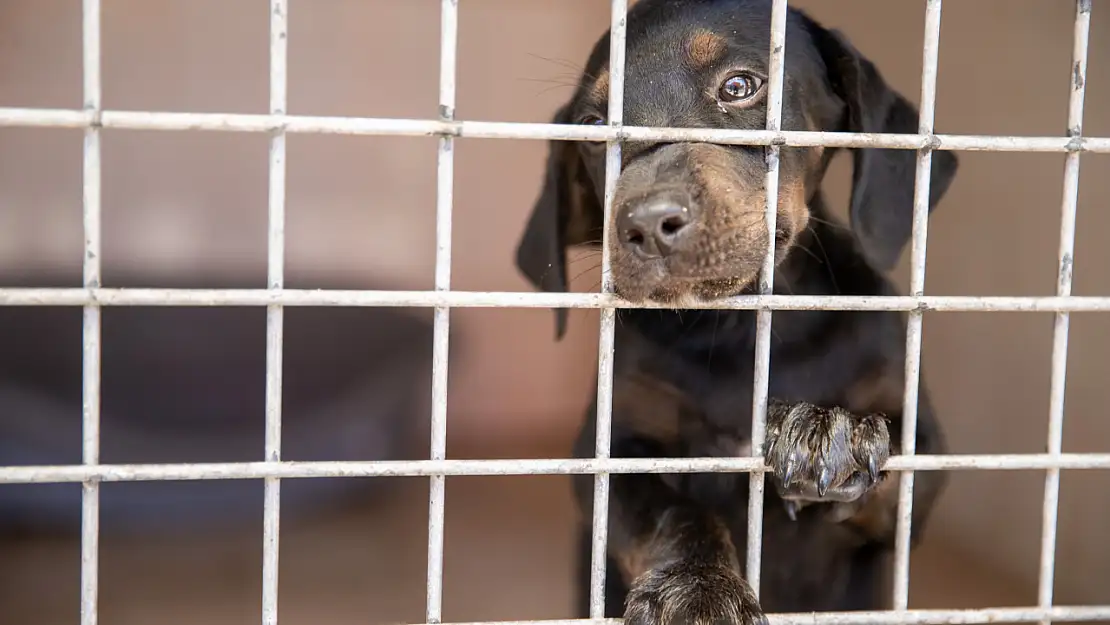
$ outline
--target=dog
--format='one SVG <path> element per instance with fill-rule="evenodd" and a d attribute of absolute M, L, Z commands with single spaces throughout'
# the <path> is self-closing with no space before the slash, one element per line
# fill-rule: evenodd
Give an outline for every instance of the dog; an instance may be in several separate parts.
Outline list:
<path fill-rule="evenodd" d="M 749 482 L 743 474 L 611 475 L 605 617 L 624 617 L 629 625 L 703 625 L 765 623 L 765 613 L 883 609 L 883 577 L 895 540 L 898 480 L 882 469 L 901 446 L 906 316 L 899 312 L 806 311 L 774 312 L 765 459 L 772 487 L 766 490 L 760 599 L 744 580 Z M 541 291 L 567 291 L 566 249 L 575 245 L 597 245 L 608 227 L 614 292 L 630 302 L 659 301 L 665 309 L 618 309 L 615 343 L 611 456 L 616 457 L 750 456 L 755 330 L 754 311 L 692 310 L 701 302 L 753 292 L 769 244 L 765 210 L 765 148 L 690 142 L 625 142 L 609 223 L 603 223 L 604 142 L 550 141 L 545 179 L 516 251 L 517 268 Z M 772 11 L 768 0 L 641 0 L 628 11 L 624 125 L 657 127 L 764 129 Z M 835 149 L 781 147 L 773 291 L 786 294 L 896 295 L 886 274 L 896 263 L 911 235 L 916 153 L 906 150 L 854 149 L 848 224 L 836 221 L 823 197 L 820 186 Z M 787 19 L 782 130 L 917 133 L 918 111 L 841 32 L 826 28 L 800 10 L 790 9 Z M 606 125 L 609 34 L 596 43 L 572 98 L 557 110 L 553 124 Z M 915 547 L 946 480 L 940 471 L 917 475 L 910 544 Z M 945 453 L 945 437 L 924 388 L 920 390 L 916 444 L 919 453 Z M 932 159 L 929 210 L 935 209 L 956 175 L 959 160 L 949 151 L 936 151 Z M 580 528 L 577 611 L 588 618 L 590 534 L 588 520 Z M 594 456 L 595 399 L 574 449 L 576 458 Z M 573 487 L 585 520 L 592 515 L 592 479 L 577 475 Z M 557 310 L 556 337 L 565 332 L 566 310 Z"/>

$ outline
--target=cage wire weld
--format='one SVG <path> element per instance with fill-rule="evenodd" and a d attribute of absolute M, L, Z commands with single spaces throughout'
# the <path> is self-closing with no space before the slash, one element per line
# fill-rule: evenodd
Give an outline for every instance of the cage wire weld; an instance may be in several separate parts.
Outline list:
<path fill-rule="evenodd" d="M 750 472 L 747 578 L 758 594 L 765 466 L 760 456 L 765 433 L 772 310 L 907 310 L 903 454 L 890 459 L 886 469 L 901 472 L 898 524 L 894 559 L 892 611 L 768 615 L 772 624 L 952 624 L 1110 620 L 1110 606 L 1054 606 L 1052 600 L 1061 469 L 1110 469 L 1110 454 L 1062 453 L 1062 439 L 1069 314 L 1086 311 L 1110 312 L 1110 297 L 1071 296 L 1080 155 L 1084 152 L 1110 153 L 1110 138 L 1083 137 L 1082 122 L 1092 1 L 1076 0 L 1067 133 L 1061 137 L 937 135 L 933 131 L 942 0 L 926 0 L 919 132 L 915 135 L 781 131 L 787 0 L 773 1 L 768 109 L 764 131 L 630 127 L 622 124 L 627 0 L 611 0 L 609 124 L 605 127 L 461 121 L 454 118 L 459 0 L 441 0 L 440 116 L 438 120 L 295 116 L 287 112 L 288 0 L 270 0 L 270 101 L 267 115 L 101 110 L 100 0 L 83 0 L 83 110 L 0 108 L 0 127 L 84 128 L 83 185 L 84 253 L 83 284 L 80 288 L 0 288 L 0 306 L 83 306 L 83 459 L 81 465 L 0 467 L 0 483 L 82 483 L 80 625 L 97 625 L 100 483 L 120 481 L 259 479 L 264 481 L 262 623 L 277 625 L 281 480 L 327 477 L 420 476 L 430 477 L 426 623 L 442 623 L 443 531 L 446 475 L 595 474 L 590 610 L 591 619 L 458 624 L 463 625 L 618 625 L 620 620 L 603 618 L 609 479 L 614 472 Z M 766 147 L 767 229 L 773 234 L 781 146 L 872 147 L 917 150 L 910 294 L 903 296 L 788 296 L 772 294 L 774 236 L 761 272 L 758 294 L 712 302 L 703 307 L 757 310 L 757 338 L 753 401 L 753 456 L 736 458 L 610 458 L 610 441 L 615 309 L 663 307 L 625 302 L 613 294 L 604 245 L 601 293 L 558 293 L 452 292 L 450 282 L 454 143 L 460 137 L 607 142 L 604 211 L 609 216 L 624 140 L 696 141 Z M 108 289 L 100 286 L 100 134 L 103 129 L 270 133 L 267 289 Z M 108 465 L 99 463 L 100 311 L 103 306 L 263 306 L 267 308 L 265 461 L 250 463 Z M 292 290 L 284 288 L 286 137 L 290 133 L 438 137 L 435 288 L 429 292 Z M 283 312 L 285 306 L 381 306 L 434 308 L 431 436 L 429 461 L 289 462 L 281 460 Z M 447 460 L 446 439 L 449 310 L 456 307 L 593 308 L 600 310 L 595 458 L 531 460 Z M 933 150 L 1064 152 L 1065 162 L 1056 295 L 1051 297 L 960 297 L 924 295 L 930 165 Z M 914 451 L 920 369 L 922 316 L 925 311 L 1054 312 L 1055 320 L 1046 454 L 946 455 L 917 456 Z M 914 470 L 999 470 L 1040 469 L 1046 472 L 1037 606 L 968 610 L 908 610 L 910 526 Z"/>

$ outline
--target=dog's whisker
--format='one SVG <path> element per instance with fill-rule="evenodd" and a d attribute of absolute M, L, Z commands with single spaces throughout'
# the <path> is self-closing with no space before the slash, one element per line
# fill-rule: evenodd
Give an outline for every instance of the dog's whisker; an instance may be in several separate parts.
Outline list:
<path fill-rule="evenodd" d="M 533 53 L 526 53 L 531 57 L 562 67 L 585 77 L 591 80 L 596 80 L 598 79 L 583 67 L 568 60 L 552 58 Z"/>
<path fill-rule="evenodd" d="M 577 83 L 571 80 L 568 80 L 557 77 L 552 78 L 530 77 L 518 77 L 514 79 L 521 82 L 528 82 L 544 84 L 556 84 L 563 86 L 578 87 Z"/>
<path fill-rule="evenodd" d="M 540 90 L 534 94 L 535 98 L 541 96 L 559 89 L 572 89 L 577 87 L 575 85 L 553 84 L 552 85 Z"/>
<path fill-rule="evenodd" d="M 586 274 L 591 272 L 600 268 L 601 266 L 600 264 L 596 264 L 582 271 L 569 280 L 568 282 L 572 283 L 574 282 Z"/>
<path fill-rule="evenodd" d="M 819 234 L 811 227 L 809 227 L 810 232 L 812 232 L 814 240 L 818 246 L 825 260 L 825 266 L 827 274 L 833 287 L 834 293 L 838 295 L 841 294 L 832 265 L 832 263 L 822 240 Z"/>
<path fill-rule="evenodd" d="M 801 250 L 811 257 L 820 264 L 825 264 L 824 260 L 818 256 L 804 245 L 798 244 L 794 244 L 793 248 Z"/>
<path fill-rule="evenodd" d="M 600 255 L 590 254 L 592 255 L 586 255 L 567 261 L 567 266 L 569 267 L 581 262 L 586 261 L 597 261 Z"/>
<path fill-rule="evenodd" d="M 706 364 L 707 371 L 712 371 L 712 365 L 713 355 L 715 350 L 717 333 L 718 328 L 722 311 L 718 310 L 714 310 L 713 328 L 711 333 L 709 349 L 707 360 L 707 366 Z"/>
<path fill-rule="evenodd" d="M 846 231 L 850 231 L 850 228 L 843 224 L 836 221 L 821 218 L 811 213 L 809 216 L 810 220 L 827 226 L 836 229 Z"/>

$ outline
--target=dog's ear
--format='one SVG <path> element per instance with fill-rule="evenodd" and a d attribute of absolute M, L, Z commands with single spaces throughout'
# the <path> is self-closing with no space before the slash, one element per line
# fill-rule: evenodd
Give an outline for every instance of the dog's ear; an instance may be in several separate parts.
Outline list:
<path fill-rule="evenodd" d="M 849 215 L 851 226 L 868 261 L 877 268 L 886 271 L 894 267 L 912 234 L 913 203 L 916 162 L 914 150 L 865 148 L 853 150 L 853 176 Z M 829 81 L 836 94 L 846 105 L 846 132 L 917 134 L 919 113 L 914 105 L 888 85 L 874 64 L 864 56 L 838 31 L 815 26 L 814 33 L 817 45 L 827 67 Z M 933 151 L 929 201 L 929 211 L 933 210 L 947 191 L 957 172 L 959 161 L 952 151 Z"/>
<path fill-rule="evenodd" d="M 569 246 L 600 241 L 602 233 L 603 210 L 585 169 L 576 142 L 554 140 L 549 142 L 545 179 L 524 232 L 516 250 L 516 265 L 533 285 L 546 292 L 566 292 L 568 288 L 566 251 Z M 556 338 L 561 339 L 566 332 L 567 309 L 556 309 Z M 561 124 L 569 123 L 570 104 L 557 110 L 552 123 Z"/>

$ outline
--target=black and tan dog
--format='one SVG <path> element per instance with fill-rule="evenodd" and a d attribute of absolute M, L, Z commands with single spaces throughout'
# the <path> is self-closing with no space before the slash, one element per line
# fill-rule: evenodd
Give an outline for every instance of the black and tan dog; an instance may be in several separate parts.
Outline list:
<path fill-rule="evenodd" d="M 766 459 L 773 471 L 766 504 L 761 602 L 744 581 L 748 481 L 744 475 L 616 475 L 612 476 L 606 616 L 628 618 L 631 625 L 758 623 L 767 612 L 881 609 L 885 603 L 878 591 L 893 543 L 898 479 L 880 470 L 901 441 L 905 315 L 893 312 L 783 311 L 774 314 Z M 679 142 L 625 144 L 610 224 L 603 223 L 604 143 L 551 142 L 547 178 L 518 250 L 517 265 L 539 288 L 566 291 L 566 247 L 600 242 L 603 227 L 610 228 L 614 290 L 630 301 L 654 300 L 694 309 L 699 301 L 751 292 L 767 248 L 764 148 Z M 614 458 L 750 455 L 755 314 L 750 311 L 620 310 L 617 324 L 612 451 Z M 628 13 L 624 124 L 637 126 L 760 129 L 765 126 L 771 2 L 755 0 L 641 0 Z M 862 149 L 852 152 L 854 171 L 848 227 L 836 224 L 819 189 L 834 150 L 817 148 L 781 149 L 775 292 L 790 294 L 894 295 L 885 273 L 895 264 L 911 234 L 915 155 L 913 151 Z M 791 10 L 787 19 L 782 129 L 787 130 L 916 133 L 919 114 L 839 32 L 825 29 L 800 11 Z M 574 96 L 555 116 L 555 124 L 604 124 L 607 110 L 609 37 L 597 42 Z M 588 524 L 582 527 L 579 579 L 581 617 L 587 616 L 591 477 L 582 475 L 574 485 Z M 925 472 L 917 477 L 912 536 L 916 543 L 943 484 L 943 473 Z M 943 433 L 922 391 L 916 446 L 919 453 L 944 453 Z M 930 208 L 944 195 L 956 173 L 957 159 L 943 151 L 933 154 Z M 591 406 L 575 454 L 593 456 L 595 406 Z M 558 335 L 562 336 L 566 311 L 559 311 Z"/>

